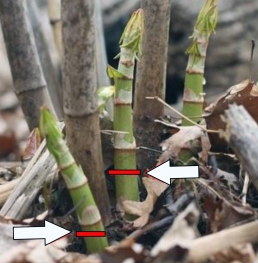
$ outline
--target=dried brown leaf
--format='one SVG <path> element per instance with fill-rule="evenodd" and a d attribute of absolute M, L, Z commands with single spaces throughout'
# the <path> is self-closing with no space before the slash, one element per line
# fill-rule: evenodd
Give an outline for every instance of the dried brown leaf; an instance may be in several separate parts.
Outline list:
<path fill-rule="evenodd" d="M 168 230 L 161 238 L 151 251 L 151 255 L 154 256 L 158 255 L 159 253 L 168 251 L 173 248 L 178 246 L 184 249 L 188 249 L 191 244 L 193 239 L 195 239 L 196 235 L 196 227 L 198 222 L 199 216 L 199 212 L 194 203 L 191 203 L 182 213 L 177 216 L 172 226 Z"/>
<path fill-rule="evenodd" d="M 258 87 L 252 82 L 245 80 L 240 83 L 231 87 L 228 91 L 215 102 L 205 109 L 206 114 L 205 118 L 208 129 L 217 130 L 225 130 L 226 123 L 222 121 L 221 117 L 224 113 L 226 109 L 228 109 L 229 105 L 234 103 L 238 105 L 243 105 L 251 116 L 253 117 L 256 122 L 258 122 L 258 113 L 257 109 L 258 99 Z M 212 150 L 217 151 L 223 151 L 228 152 L 228 145 L 224 139 L 219 138 L 218 134 L 211 133 L 209 136 L 212 146 Z"/>
<path fill-rule="evenodd" d="M 0 221 L 0 234 L 1 232 L 0 239 L 0 258 L 1 260 L 1 255 L 10 249 L 14 248 L 15 247 L 19 244 L 23 243 L 26 241 L 18 240 L 13 240 L 13 227 L 14 225 L 10 223 L 12 222 L 5 223 L 1 223 Z M 0 259 L 0 262 L 4 262 L 6 261 L 1 261 Z"/>
<path fill-rule="evenodd" d="M 157 197 L 159 197 L 168 187 L 168 185 L 167 184 L 162 182 L 158 180 L 156 180 L 152 178 L 143 178 L 143 182 L 145 187 L 147 188 L 145 189 L 152 189 Z"/>
<path fill-rule="evenodd" d="M 159 145 L 161 146 L 163 151 L 164 151 L 159 158 L 159 163 L 162 163 L 170 159 L 176 159 L 181 150 L 185 149 L 189 150 L 195 154 L 201 152 L 202 152 L 202 159 L 207 162 L 208 153 L 210 146 L 209 140 L 207 135 L 200 127 L 194 126 L 185 127 L 183 126 L 184 127 L 179 127 L 179 131 L 163 142 Z"/>
<path fill-rule="evenodd" d="M 210 225 L 210 229 L 213 233 L 232 226 L 238 223 L 246 222 L 254 219 L 256 215 L 255 211 L 249 206 L 243 206 L 240 202 L 232 201 L 230 202 L 223 197 L 216 197 L 207 192 L 204 196 L 204 205 L 203 207 L 208 216 Z"/>
<path fill-rule="evenodd" d="M 143 183 L 147 191 L 147 195 L 146 199 L 142 202 L 138 202 L 126 200 L 122 202 L 123 206 L 124 209 L 126 213 L 139 216 L 133 223 L 133 226 L 137 228 L 142 227 L 147 224 L 149 220 L 149 216 L 153 209 L 156 201 L 158 197 L 168 186 L 168 185 L 157 180 L 149 178 L 143 178 Z"/>
<path fill-rule="evenodd" d="M 28 241 L 20 240 L 13 240 L 13 227 L 15 226 L 28 225 L 34 226 L 35 225 L 44 225 L 44 220 L 48 214 L 48 211 L 45 211 L 45 212 L 35 218 L 26 219 L 22 220 L 17 220 L 0 216 L 0 234 L 1 232 L 0 239 L 0 255 L 8 250 L 13 248 L 20 244 L 26 243 Z"/>
<path fill-rule="evenodd" d="M 41 138 L 40 133 L 38 128 L 35 128 L 30 134 L 27 140 L 26 145 L 23 156 L 24 161 L 25 160 L 27 160 L 33 157 L 39 147 L 41 142 Z"/>
<path fill-rule="evenodd" d="M 20 245 L 17 241 L 15 246 L 1 254 L 0 255 L 0 262 L 11 263 L 43 263 L 41 262 L 56 263 L 58 262 L 68 254 L 62 250 L 66 247 L 67 243 L 66 238 L 62 238 L 52 243 L 45 247 L 43 240 L 38 240 L 26 241 L 21 244 Z"/>

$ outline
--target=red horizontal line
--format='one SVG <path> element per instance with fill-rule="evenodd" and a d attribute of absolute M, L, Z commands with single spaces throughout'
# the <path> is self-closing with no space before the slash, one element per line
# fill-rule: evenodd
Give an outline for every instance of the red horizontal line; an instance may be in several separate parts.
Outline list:
<path fill-rule="evenodd" d="M 141 171 L 137 169 L 133 170 L 126 169 L 124 170 L 109 170 L 108 173 L 110 175 L 140 175 L 141 173 Z"/>
<path fill-rule="evenodd" d="M 106 232 L 104 231 L 76 231 L 76 236 L 79 237 L 104 237 L 106 236 Z"/>

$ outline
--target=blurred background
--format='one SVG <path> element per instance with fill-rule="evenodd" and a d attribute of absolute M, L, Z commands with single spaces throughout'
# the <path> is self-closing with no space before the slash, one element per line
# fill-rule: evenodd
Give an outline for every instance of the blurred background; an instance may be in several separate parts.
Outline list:
<path fill-rule="evenodd" d="M 206 99 L 209 103 L 224 92 L 231 86 L 245 79 L 249 78 L 250 72 L 250 62 L 251 40 L 257 40 L 258 30 L 257 22 L 258 12 L 258 2 L 254 0 L 231 0 L 223 1 L 219 1 L 219 13 L 218 24 L 216 34 L 211 37 L 207 58 L 205 74 L 206 83 L 205 87 Z M 185 70 L 187 62 L 187 57 L 185 51 L 190 43 L 189 37 L 193 31 L 193 26 L 196 20 L 197 15 L 204 0 L 172 0 L 169 40 L 167 72 L 166 91 L 166 101 L 171 104 L 176 104 L 180 102 L 181 96 L 183 91 Z M 24 119 L 15 95 L 12 90 L 12 80 L 2 34 L 0 30 L 0 156 L 1 160 L 18 160 L 21 155 L 21 150 L 24 146 L 29 133 L 27 125 Z M 115 67 L 118 61 L 113 59 L 119 52 L 119 47 L 118 43 L 121 35 L 126 24 L 133 11 L 140 7 L 140 0 L 101 0 L 101 5 L 104 33 L 108 63 Z M 35 1 L 38 9 L 38 19 L 44 29 L 48 31 L 50 22 L 46 17 L 44 12 L 47 8 L 47 0 L 30 0 L 28 2 Z M 252 80 L 257 81 L 258 66 L 257 51 L 255 48 L 254 55 L 254 59 L 252 65 Z M 60 71 L 60 64 L 56 52 L 53 48 L 51 56 L 55 68 Z M 37 27 L 34 27 L 35 21 L 30 9 L 28 13 L 35 34 Z M 48 34 L 50 40 L 53 38 L 51 29 Z"/>

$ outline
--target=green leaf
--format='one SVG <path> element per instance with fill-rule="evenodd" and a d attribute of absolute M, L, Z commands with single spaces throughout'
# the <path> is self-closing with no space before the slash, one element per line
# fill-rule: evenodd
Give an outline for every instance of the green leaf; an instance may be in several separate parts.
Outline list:
<path fill-rule="evenodd" d="M 104 112 L 103 111 L 105 108 L 105 106 L 109 99 L 114 95 L 115 91 L 115 86 L 104 86 L 106 87 L 102 87 L 97 90 L 98 102 L 98 108 L 100 112 Z"/>
<path fill-rule="evenodd" d="M 42 136 L 47 137 L 53 138 L 53 140 L 63 138 L 63 135 L 57 124 L 57 120 L 54 117 L 50 111 L 47 107 L 43 107 L 41 108 L 40 123 L 40 132 Z"/>
<path fill-rule="evenodd" d="M 141 47 L 143 32 L 143 26 L 144 28 L 143 21 L 143 9 L 139 9 L 133 13 L 121 37 L 120 41 L 121 47 L 131 49 L 137 53 L 141 54 Z"/>
<path fill-rule="evenodd" d="M 118 79 L 122 79 L 126 78 L 127 80 L 127 77 L 123 74 L 111 66 L 109 64 L 107 67 L 107 73 L 109 77 L 115 79 L 115 80 Z"/>
<path fill-rule="evenodd" d="M 211 33 L 214 33 L 216 27 L 218 16 L 217 0 L 206 0 L 206 2 L 204 6 L 202 8 L 198 16 L 197 21 L 195 27 L 195 29 L 201 33 L 206 33 L 207 37 L 209 37 Z"/>

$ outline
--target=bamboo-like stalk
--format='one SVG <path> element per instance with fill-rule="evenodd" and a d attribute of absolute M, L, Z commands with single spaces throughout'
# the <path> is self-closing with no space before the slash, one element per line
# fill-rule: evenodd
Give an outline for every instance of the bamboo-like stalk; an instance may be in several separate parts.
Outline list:
<path fill-rule="evenodd" d="M 52 30 L 49 24 L 49 20 L 45 6 L 38 6 L 40 2 L 27 0 L 29 15 L 35 38 L 37 48 L 44 75 L 49 89 L 49 93 L 53 102 L 53 104 L 59 120 L 63 119 L 63 97 L 61 85 L 60 80 L 60 68 L 56 68 L 54 59 L 59 57 L 57 53 L 55 58 L 53 55 L 57 50 L 55 46 L 54 39 L 52 34 Z"/>
<path fill-rule="evenodd" d="M 163 127 L 154 121 L 164 115 L 163 109 L 163 105 L 156 101 L 146 100 L 146 97 L 153 96 L 157 96 L 164 99 L 165 89 L 165 77 L 167 62 L 167 52 L 171 4 L 171 0 L 154 1 L 152 0 L 142 0 L 141 4 L 144 14 L 144 31 L 142 45 L 143 54 L 137 66 L 137 70 L 135 87 L 134 112 L 134 129 L 137 146 L 145 146 L 154 149 L 159 150 L 159 136 L 162 132 Z M 141 170 L 145 170 L 153 166 L 158 158 L 158 155 L 151 151 L 138 150 L 137 155 L 138 165 Z"/>
<path fill-rule="evenodd" d="M 118 68 L 117 70 L 109 66 L 108 71 L 109 76 L 114 79 L 115 83 L 114 112 L 114 130 L 123 132 L 115 134 L 114 147 L 115 151 L 114 156 L 114 161 L 115 169 L 136 169 L 136 146 L 132 126 L 132 89 L 135 60 L 137 57 L 137 53 L 141 53 L 141 42 L 143 26 L 143 13 L 141 9 L 135 12 L 134 12 L 124 31 L 120 41 L 120 47 L 121 51 L 119 55 L 120 57 Z M 137 176 L 121 175 L 116 177 L 116 192 L 117 200 L 122 197 L 128 200 L 138 200 L 138 180 Z"/>
<path fill-rule="evenodd" d="M 217 6 L 217 0 L 207 0 L 201 10 L 198 16 L 195 26 L 193 36 L 192 34 L 193 41 L 191 45 L 186 52 L 189 56 L 187 67 L 186 69 L 185 84 L 183 100 L 183 114 L 188 117 L 195 121 L 199 121 L 201 119 L 203 107 L 203 89 L 204 75 L 205 61 L 208 44 L 210 36 L 215 30 L 217 22 L 217 17 L 218 13 Z M 182 123 L 184 125 L 191 126 L 192 124 L 188 121 L 184 119 Z"/>
<path fill-rule="evenodd" d="M 14 0 L 0 0 L 0 20 L 2 28 L 9 61 L 14 85 L 14 90 L 18 98 L 30 130 L 38 126 L 40 114 L 40 107 L 43 105 L 47 105 L 53 113 L 54 110 L 47 88 L 45 79 L 43 74 L 38 55 L 34 37 L 30 23 L 27 15 L 28 13 L 26 0 L 22 0 L 18 1 Z"/>
<path fill-rule="evenodd" d="M 97 96 L 96 92 L 97 88 L 96 76 L 95 41 L 95 20 L 94 16 L 95 0 L 78 0 L 74 1 L 68 0 L 62 0 L 62 26 L 63 48 L 63 68 L 62 72 L 64 101 L 64 109 L 66 129 L 66 136 L 68 145 L 76 161 L 81 164 L 84 172 L 88 175 L 89 183 L 105 224 L 109 224 L 111 217 L 109 199 L 106 184 L 106 179 L 104 174 L 100 133 L 99 117 Z"/>
<path fill-rule="evenodd" d="M 56 121 L 47 108 L 42 108 L 40 120 L 40 131 L 46 138 L 46 144 L 48 149 L 55 159 L 71 196 L 73 203 L 75 207 L 79 223 L 83 231 L 104 231 L 104 227 L 101 218 L 98 207 L 96 205 L 88 183 L 88 180 L 81 167 L 76 164 L 74 159 L 63 139 L 63 135 L 58 126 Z M 108 244 L 106 237 L 88 237 L 84 239 L 89 253 L 99 252 L 105 248 Z"/>
<path fill-rule="evenodd" d="M 56 46 L 58 51 L 60 62 L 62 61 L 62 31 L 61 12 L 61 0 L 48 0 L 48 13 L 51 25 L 52 25 L 52 29 Z"/>

